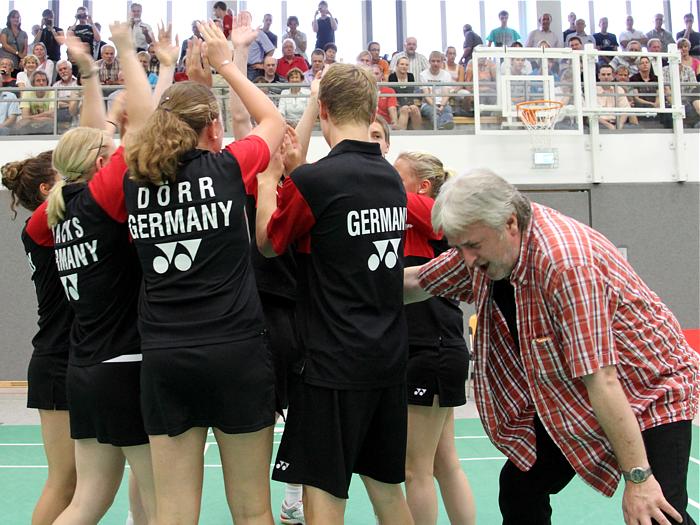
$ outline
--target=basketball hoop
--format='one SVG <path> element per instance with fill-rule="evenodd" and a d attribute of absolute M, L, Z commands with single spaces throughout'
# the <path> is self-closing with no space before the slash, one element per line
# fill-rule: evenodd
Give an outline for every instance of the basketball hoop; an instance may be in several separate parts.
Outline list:
<path fill-rule="evenodd" d="M 558 166 L 558 151 L 551 148 L 551 133 L 558 119 L 559 114 L 563 107 L 563 103 L 552 100 L 535 100 L 516 103 L 516 111 L 521 121 L 530 134 L 532 141 L 532 168 L 554 168 Z"/>
<path fill-rule="evenodd" d="M 529 131 L 547 131 L 552 129 L 557 121 L 557 117 L 563 106 L 561 102 L 550 100 L 537 100 L 535 101 L 527 101 L 516 104 L 516 109 L 521 121 Z"/>

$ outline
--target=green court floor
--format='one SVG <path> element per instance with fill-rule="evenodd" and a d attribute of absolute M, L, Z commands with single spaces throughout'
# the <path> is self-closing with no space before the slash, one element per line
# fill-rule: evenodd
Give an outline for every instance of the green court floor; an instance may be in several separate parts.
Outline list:
<path fill-rule="evenodd" d="M 39 426 L 0 426 L 0 523 L 4 525 L 23 525 L 29 523 L 32 509 L 39 494 L 46 475 L 46 461 L 41 443 Z M 478 523 L 484 525 L 499 524 L 497 497 L 498 474 L 504 461 L 503 457 L 489 442 L 478 419 L 461 419 L 456 421 L 457 451 L 472 486 L 477 504 Z M 559 525 L 594 524 L 599 525 L 622 524 L 621 501 L 621 488 L 611 500 L 599 495 L 577 478 L 560 494 L 552 498 L 554 513 L 553 523 Z M 204 492 L 200 523 L 208 525 L 232 523 L 225 501 L 218 449 L 212 436 L 206 450 Z M 352 525 L 374 525 L 375 520 L 361 481 L 355 478 L 352 484 L 346 514 L 346 523 Z M 693 426 L 693 448 L 689 470 L 689 494 L 692 501 L 688 508 L 696 522 L 700 522 L 700 428 Z M 125 477 L 114 504 L 101 523 L 112 525 L 124 525 L 128 506 Z M 273 510 L 276 515 L 283 493 L 283 486 L 272 481 L 272 494 Z M 445 512 L 441 507 L 439 524 L 449 524 Z M 279 442 L 282 428 L 277 428 L 275 443 Z"/>

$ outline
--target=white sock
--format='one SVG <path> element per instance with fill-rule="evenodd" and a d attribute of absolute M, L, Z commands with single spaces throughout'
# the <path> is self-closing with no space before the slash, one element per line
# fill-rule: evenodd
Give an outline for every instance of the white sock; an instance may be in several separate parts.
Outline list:
<path fill-rule="evenodd" d="M 131 511 L 129 509 L 125 525 L 134 525 L 133 516 Z"/>
<path fill-rule="evenodd" d="M 288 506 L 293 506 L 302 499 L 302 485 L 286 483 L 285 488 L 285 504 Z"/>

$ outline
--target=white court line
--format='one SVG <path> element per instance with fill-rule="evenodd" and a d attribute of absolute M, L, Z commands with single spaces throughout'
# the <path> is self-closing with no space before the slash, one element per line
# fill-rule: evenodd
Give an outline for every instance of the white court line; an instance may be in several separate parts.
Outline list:
<path fill-rule="evenodd" d="M 696 508 L 700 509 L 700 503 L 697 502 L 690 498 L 688 498 L 688 501 L 690 505 Z"/>
<path fill-rule="evenodd" d="M 690 461 L 699 465 L 700 465 L 700 460 L 697 459 L 691 456 L 689 457 Z"/>

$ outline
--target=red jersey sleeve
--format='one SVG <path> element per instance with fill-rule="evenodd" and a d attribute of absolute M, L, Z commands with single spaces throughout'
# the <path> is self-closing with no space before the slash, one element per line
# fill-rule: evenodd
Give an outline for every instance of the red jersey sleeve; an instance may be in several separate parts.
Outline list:
<path fill-rule="evenodd" d="M 267 235 L 276 254 L 282 254 L 290 244 L 309 232 L 315 223 L 315 218 L 308 204 L 291 179 L 287 178 L 278 193 L 278 206 L 267 225 Z"/>
<path fill-rule="evenodd" d="M 270 159 L 270 151 L 266 142 L 259 136 L 252 134 L 241 140 L 235 141 L 226 146 L 225 150 L 234 156 L 239 165 L 244 185 L 247 194 L 257 196 L 257 174 L 263 172 L 268 166 Z"/>
<path fill-rule="evenodd" d="M 114 220 L 121 223 L 125 222 L 127 218 L 124 190 L 124 177 L 127 170 L 127 166 L 124 157 L 124 149 L 121 145 L 112 155 L 107 164 L 94 175 L 88 184 L 88 188 L 92 196 L 101 208 Z"/>
<path fill-rule="evenodd" d="M 54 243 L 52 232 L 48 225 L 47 215 L 46 211 L 47 205 L 47 201 L 44 201 L 33 213 L 26 226 L 26 232 L 33 241 L 40 246 L 49 247 L 53 247 Z"/>
<path fill-rule="evenodd" d="M 431 219 L 432 208 L 435 201 L 431 198 L 420 194 L 407 192 L 407 223 L 411 225 L 417 233 L 429 240 L 438 240 L 442 238 L 442 233 L 436 233 L 433 229 Z"/>

